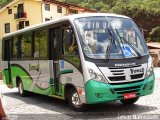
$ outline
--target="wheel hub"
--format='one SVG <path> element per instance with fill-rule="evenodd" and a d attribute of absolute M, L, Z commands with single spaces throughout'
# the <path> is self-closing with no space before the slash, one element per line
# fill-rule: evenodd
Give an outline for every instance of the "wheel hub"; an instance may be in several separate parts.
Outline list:
<path fill-rule="evenodd" d="M 79 97 L 77 92 L 75 92 L 72 96 L 72 102 L 74 106 L 80 106 L 81 104 Z"/>

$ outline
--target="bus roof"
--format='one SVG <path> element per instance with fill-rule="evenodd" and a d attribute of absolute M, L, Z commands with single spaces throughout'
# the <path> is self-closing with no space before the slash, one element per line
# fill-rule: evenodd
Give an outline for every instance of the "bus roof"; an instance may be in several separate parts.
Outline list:
<path fill-rule="evenodd" d="M 68 20 L 72 21 L 77 18 L 89 17 L 96 16 L 111 16 L 125 18 L 130 19 L 132 18 L 127 17 L 127 16 L 115 14 L 109 13 L 84 13 L 82 14 L 77 14 L 66 16 L 52 20 L 47 22 L 38 24 L 25 28 L 21 30 L 20 30 L 10 33 L 4 35 L 3 38 L 9 37 L 14 35 L 22 33 L 27 31 L 32 30 L 43 27 L 56 23 L 63 21 Z"/>

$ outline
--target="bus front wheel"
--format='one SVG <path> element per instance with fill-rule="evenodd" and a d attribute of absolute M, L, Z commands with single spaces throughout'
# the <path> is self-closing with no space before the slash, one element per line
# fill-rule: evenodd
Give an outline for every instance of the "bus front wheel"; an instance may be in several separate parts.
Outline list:
<path fill-rule="evenodd" d="M 27 93 L 26 92 L 24 89 L 22 81 L 19 81 L 18 84 L 18 89 L 19 93 L 22 97 L 26 96 Z"/>
<path fill-rule="evenodd" d="M 119 100 L 122 102 L 120 103 L 131 105 L 129 104 L 133 104 L 138 101 L 139 97 L 135 98 L 123 100 Z"/>
<path fill-rule="evenodd" d="M 72 88 L 69 93 L 68 100 L 68 102 L 71 108 L 72 109 L 76 111 L 85 111 L 87 109 L 87 105 L 82 103 L 81 102 L 77 91 L 73 88 Z"/>

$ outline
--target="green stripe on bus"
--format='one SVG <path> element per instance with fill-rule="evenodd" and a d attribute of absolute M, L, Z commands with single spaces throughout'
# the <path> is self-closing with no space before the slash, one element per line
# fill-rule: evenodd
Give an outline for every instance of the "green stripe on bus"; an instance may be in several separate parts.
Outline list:
<path fill-rule="evenodd" d="M 33 92 L 44 95 L 52 96 L 52 89 L 53 91 L 52 87 L 48 87 L 47 89 L 42 89 L 44 90 L 41 89 L 37 86 L 35 86 L 33 90 Z"/>
<path fill-rule="evenodd" d="M 7 69 L 3 70 L 3 74 L 4 78 L 3 80 L 5 84 L 12 84 L 9 80 L 9 71 L 10 70 Z"/>
<path fill-rule="evenodd" d="M 32 82 L 33 84 L 33 79 L 32 79 L 30 75 L 29 77 L 29 75 L 26 71 L 25 72 L 23 68 L 16 66 L 11 66 L 11 76 L 12 78 L 13 86 L 16 87 L 16 78 L 18 75 L 21 79 L 23 83 L 24 88 L 25 90 L 29 90 L 29 87 L 30 89 Z"/>
<path fill-rule="evenodd" d="M 73 69 L 68 69 L 70 70 L 66 70 L 60 71 L 60 76 L 62 74 L 73 73 Z"/>
<path fill-rule="evenodd" d="M 103 102 L 118 100 L 123 99 L 123 94 L 115 93 L 118 91 L 114 91 L 115 88 L 119 88 L 120 90 L 122 87 L 122 91 L 121 92 L 127 93 L 127 91 L 124 91 L 123 88 L 127 88 L 129 89 L 129 87 L 140 86 L 140 87 L 139 91 L 136 92 L 138 97 L 148 95 L 153 93 L 155 77 L 154 78 L 154 74 L 152 75 L 144 80 L 144 81 L 139 82 L 130 84 L 129 83 L 127 84 L 111 85 L 109 83 L 105 83 L 99 82 L 93 80 L 89 80 L 86 84 L 86 99 L 88 104 L 99 103 L 105 103 Z M 146 84 L 147 87 L 144 89 L 143 89 Z M 130 90 L 131 92 L 132 90 L 132 89 Z"/>

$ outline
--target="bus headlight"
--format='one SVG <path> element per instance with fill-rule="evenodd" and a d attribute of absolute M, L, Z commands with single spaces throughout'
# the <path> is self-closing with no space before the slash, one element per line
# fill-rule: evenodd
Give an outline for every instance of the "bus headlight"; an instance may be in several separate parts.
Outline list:
<path fill-rule="evenodd" d="M 91 69 L 87 70 L 89 71 L 89 76 L 90 74 L 91 79 L 101 82 L 105 82 L 105 80 L 103 76 L 95 72 Z"/>
<path fill-rule="evenodd" d="M 97 75 L 97 80 L 99 81 L 103 81 L 104 80 L 102 75 Z"/>
<path fill-rule="evenodd" d="M 153 75 L 153 65 L 151 65 L 147 70 L 146 74 L 146 78 L 150 76 L 152 73 Z"/>

